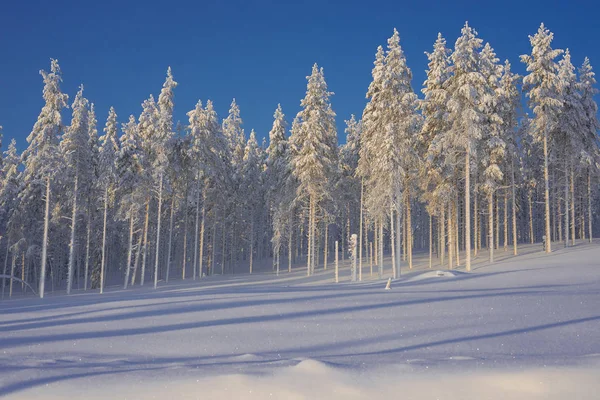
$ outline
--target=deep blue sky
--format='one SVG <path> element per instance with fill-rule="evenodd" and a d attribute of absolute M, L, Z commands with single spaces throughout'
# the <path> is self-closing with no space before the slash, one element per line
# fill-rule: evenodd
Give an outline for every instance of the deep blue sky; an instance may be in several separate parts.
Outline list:
<path fill-rule="evenodd" d="M 176 119 L 187 123 L 186 112 L 193 108 L 198 99 L 212 99 L 221 118 L 226 116 L 232 97 L 238 99 L 247 135 L 253 127 L 260 137 L 267 135 L 277 103 L 281 103 L 289 123 L 297 112 L 306 87 L 306 77 L 315 61 L 323 67 L 330 90 L 336 93 L 331 100 L 341 129 L 351 113 L 360 115 L 365 103 L 365 95 L 377 46 L 384 45 L 396 26 L 409 63 L 414 75 L 413 85 L 419 94 L 427 63 L 424 51 L 430 51 L 438 32 L 442 32 L 451 48 L 466 20 L 493 46 L 501 59 L 509 58 L 518 72 L 525 72 L 517 56 L 530 52 L 528 37 L 544 22 L 555 35 L 554 47 L 571 49 L 574 65 L 580 65 L 586 55 L 600 71 L 600 27 L 597 23 L 600 7 L 593 1 L 440 1 L 328 1 L 324 0 L 288 1 L 152 1 L 136 2 L 125 1 L 23 1 L 5 1 L 0 9 L 0 125 L 4 126 L 4 148 L 12 137 L 17 137 L 20 152 L 43 104 L 40 69 L 48 70 L 50 57 L 59 59 L 63 74 L 63 91 L 69 94 L 71 104 L 79 84 L 84 83 L 86 97 L 96 104 L 100 130 L 104 125 L 109 107 L 114 106 L 122 123 L 132 114 L 139 115 L 142 101 L 152 93 L 157 97 L 169 65 L 178 84 L 175 95 Z M 339 141 L 346 141 L 340 128 Z M 69 110 L 65 124 L 71 121 Z"/>

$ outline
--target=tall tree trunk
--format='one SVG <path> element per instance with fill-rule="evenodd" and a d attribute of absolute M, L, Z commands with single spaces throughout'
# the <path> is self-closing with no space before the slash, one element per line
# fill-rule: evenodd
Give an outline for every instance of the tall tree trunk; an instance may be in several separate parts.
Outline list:
<path fill-rule="evenodd" d="M 465 218 L 464 216 L 465 224 L 465 246 L 466 254 L 465 265 L 467 271 L 471 271 L 471 221 L 470 198 L 470 143 L 467 147 L 465 165 Z M 431 258 L 431 250 L 430 252 L 430 260 Z"/>
<path fill-rule="evenodd" d="M 500 231 L 499 204 L 499 196 L 495 196 L 494 200 L 495 206 L 495 237 L 495 248 L 497 251 L 500 247 L 499 245 L 500 243 L 499 239 L 500 235 Z"/>
<path fill-rule="evenodd" d="M 307 258 L 307 276 L 310 276 L 312 271 L 312 259 L 313 253 L 312 255 L 313 233 L 314 235 L 313 228 L 314 211 L 315 203 L 314 198 L 311 194 L 309 202 L 309 218 L 308 225 L 309 223 Z"/>
<path fill-rule="evenodd" d="M 473 212 L 474 222 L 473 226 L 474 232 L 474 238 L 473 243 L 474 251 L 474 255 L 475 259 L 477 257 L 479 248 L 478 243 L 478 238 L 480 234 L 479 227 L 479 220 L 478 222 L 479 217 L 478 212 L 479 214 L 478 205 L 478 196 L 477 192 L 474 192 L 473 196 L 474 200 L 474 214 Z"/>
<path fill-rule="evenodd" d="M 446 207 L 442 206 L 440 212 L 439 225 L 438 229 L 440 241 L 440 265 L 442 268 L 445 264 L 446 240 L 446 225 L 445 208 Z"/>
<path fill-rule="evenodd" d="M 488 231 L 489 229 L 488 236 L 489 260 L 490 264 L 494 262 L 494 215 L 493 211 L 494 207 L 494 199 L 493 192 L 490 190 L 488 194 Z"/>
<path fill-rule="evenodd" d="M 7 272 L 8 263 L 8 259 L 10 250 L 10 242 L 7 234 L 6 238 L 7 242 L 7 244 L 5 258 L 4 262 L 3 275 L 6 276 Z M 4 298 L 5 294 L 6 279 L 4 276 L 2 279 L 2 298 Z"/>
<path fill-rule="evenodd" d="M 569 206 L 570 201 L 569 194 L 569 168 L 568 163 L 566 160 L 566 154 L 565 157 L 565 171 L 564 194 L 565 212 L 564 217 L 564 246 L 567 247 L 569 246 L 569 233 L 570 229 L 569 218 L 570 204 Z"/>
<path fill-rule="evenodd" d="M 429 267 L 431 270 L 432 266 L 433 248 L 433 219 L 431 214 L 429 214 Z"/>
<path fill-rule="evenodd" d="M 292 257 L 293 247 L 292 249 L 293 239 L 294 228 L 293 223 L 293 212 L 290 212 L 289 224 L 288 229 L 288 272 L 291 273 L 292 269 Z"/>
<path fill-rule="evenodd" d="M 87 291 L 88 285 L 89 266 L 90 262 L 90 251 L 91 239 L 92 225 L 91 227 L 92 219 L 92 214 L 89 199 L 88 201 L 87 214 L 88 212 L 87 226 L 86 251 L 85 267 L 84 278 L 84 291 Z"/>
<path fill-rule="evenodd" d="M 325 223 L 324 242 L 324 270 L 327 270 L 328 254 L 328 229 L 329 225 L 327 221 Z"/>
<path fill-rule="evenodd" d="M 511 178 L 512 200 L 511 202 L 512 206 L 512 220 L 513 242 L 513 252 L 515 256 L 518 254 L 517 243 L 518 242 L 517 237 L 517 216 L 516 211 L 517 207 L 515 190 L 516 192 L 515 182 L 514 159 L 511 163 Z"/>
<path fill-rule="evenodd" d="M 10 276 L 9 289 L 9 298 L 12 297 L 13 290 L 14 274 L 16 263 L 16 253 L 13 253 L 12 259 Z"/>
<path fill-rule="evenodd" d="M 359 249 L 358 247 L 359 256 L 358 254 L 359 281 L 362 281 L 362 273 L 363 251 L 363 208 L 364 186 L 364 182 L 361 178 L 360 212 L 359 213 L 360 222 L 359 220 Z"/>
<path fill-rule="evenodd" d="M 571 207 L 571 242 L 573 246 L 575 245 L 576 233 L 575 205 L 574 174 L 573 168 L 574 167 L 570 166 L 570 185 Z"/>
<path fill-rule="evenodd" d="M 592 223 L 592 205 L 591 184 L 591 173 L 589 167 L 588 169 L 588 183 L 587 187 L 588 195 L 587 193 L 588 201 L 588 223 L 589 237 L 589 241 L 591 244 L 593 240 Z"/>
<path fill-rule="evenodd" d="M 167 256 L 167 260 L 166 273 L 165 282 L 169 282 L 170 269 L 171 261 L 172 247 L 173 225 L 175 204 L 174 203 L 175 198 L 175 194 L 172 195 L 171 204 L 170 214 L 169 233 L 168 247 Z"/>
<path fill-rule="evenodd" d="M 548 164 L 548 130 L 544 129 L 543 147 L 544 157 L 544 182 L 545 186 L 544 190 L 545 200 L 545 235 L 547 239 L 546 242 L 546 252 L 549 253 L 551 252 L 550 229 L 550 204 L 549 187 Z"/>
<path fill-rule="evenodd" d="M 130 276 L 131 262 L 133 250 L 133 241 L 134 223 L 133 202 L 130 206 L 130 212 L 129 210 L 130 218 L 130 226 L 129 233 L 128 248 L 127 263 L 125 271 L 126 271 L 124 283 L 124 289 L 127 289 L 128 282 Z"/>
<path fill-rule="evenodd" d="M 78 198 L 78 172 L 76 169 L 75 176 L 73 196 L 73 202 L 71 224 L 71 231 L 69 249 L 69 256 L 67 276 L 67 294 L 70 294 L 72 285 L 74 265 L 75 259 L 75 251 L 76 229 Z"/>
<path fill-rule="evenodd" d="M 206 208 L 206 199 L 207 185 L 205 184 L 203 188 L 202 195 L 202 211 L 200 233 L 199 256 L 199 269 L 198 274 L 199 278 L 202 278 L 203 271 L 204 251 L 205 226 Z"/>
<path fill-rule="evenodd" d="M 131 277 L 131 286 L 135 285 L 135 280 L 140 259 L 141 251 L 142 253 L 143 237 L 144 237 L 143 232 L 140 232 L 137 245 L 136 255 L 135 257 L 133 271 Z"/>
<path fill-rule="evenodd" d="M 383 243 L 384 245 L 383 236 L 383 221 L 384 220 L 380 219 L 379 224 L 379 279 L 382 279 L 384 270 L 383 267 Z"/>
<path fill-rule="evenodd" d="M 103 292 L 104 284 L 104 277 L 106 258 L 106 245 L 107 225 L 108 203 L 108 194 L 109 186 L 107 183 L 105 187 L 104 202 L 103 230 L 102 256 L 101 260 L 100 283 L 100 294 L 104 293 Z"/>
<path fill-rule="evenodd" d="M 452 206 L 452 202 L 448 202 L 448 219 L 447 223 L 448 239 L 448 269 L 453 269 L 453 260 L 454 254 L 453 256 L 454 249 L 453 234 L 452 213 L 453 215 Z"/>
<path fill-rule="evenodd" d="M 395 213 L 396 215 L 396 223 L 395 227 L 396 233 L 396 270 L 398 278 L 401 274 L 401 238 L 400 234 L 401 226 L 401 214 L 400 210 L 401 206 L 400 197 L 398 199 L 398 206 Z M 397 194 L 400 196 L 400 193 Z"/>
<path fill-rule="evenodd" d="M 253 270 L 253 263 L 254 243 L 254 216 L 252 211 L 250 216 L 251 220 L 250 231 L 250 241 L 249 262 L 249 273 L 252 274 Z"/>
<path fill-rule="evenodd" d="M 412 258 L 413 252 L 413 242 L 412 227 L 411 204 L 411 196 L 409 187 L 407 182 L 406 195 L 406 223 L 407 241 L 407 245 L 408 259 L 409 269 L 413 268 Z"/>
<path fill-rule="evenodd" d="M 200 208 L 200 173 L 197 177 L 196 200 L 196 204 L 195 227 L 194 251 L 193 274 L 193 279 L 196 280 L 196 274 L 198 263 L 198 257 L 199 235 L 199 230 Z"/>
<path fill-rule="evenodd" d="M 505 189 L 504 196 L 504 221 L 503 225 L 504 233 L 504 252 L 508 251 L 508 193 Z"/>
<path fill-rule="evenodd" d="M 145 218 L 143 238 L 142 261 L 140 277 L 140 285 L 143 286 L 145 282 L 146 259 L 148 251 L 147 246 L 148 248 L 148 237 L 149 223 L 150 201 L 149 197 L 146 202 L 146 207 Z"/>
<path fill-rule="evenodd" d="M 529 218 L 529 229 L 530 243 L 534 245 L 535 239 L 533 227 L 533 212 L 532 191 L 530 188 L 528 191 L 528 198 Z"/>
<path fill-rule="evenodd" d="M 45 282 L 46 272 L 47 254 L 48 240 L 49 222 L 50 214 L 50 178 L 46 176 L 46 201 L 45 208 L 44 229 L 42 247 L 42 257 L 40 270 L 39 293 L 40 298 L 44 297 Z"/>
<path fill-rule="evenodd" d="M 394 218 L 394 210 L 393 201 L 390 204 L 390 239 L 392 270 L 393 279 L 397 279 L 396 260 L 395 245 L 395 241 Z"/>
<path fill-rule="evenodd" d="M 186 182 L 186 190 L 184 199 L 183 203 L 184 221 L 183 244 L 182 255 L 182 280 L 185 280 L 186 276 L 187 259 L 187 255 L 188 237 L 187 239 L 188 231 L 188 222 L 189 218 L 188 213 L 188 205 L 189 187 L 189 183 Z"/>
<path fill-rule="evenodd" d="M 158 288 L 157 287 L 158 279 L 158 274 L 160 247 L 161 226 L 162 218 L 162 203 L 163 181 L 163 174 L 161 172 L 159 182 L 159 194 L 158 203 L 157 218 L 156 241 L 155 261 L 154 270 L 154 289 Z"/>

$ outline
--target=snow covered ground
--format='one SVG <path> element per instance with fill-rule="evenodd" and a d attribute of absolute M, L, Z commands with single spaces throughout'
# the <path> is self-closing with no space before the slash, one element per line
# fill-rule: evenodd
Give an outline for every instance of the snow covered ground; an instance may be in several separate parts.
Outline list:
<path fill-rule="evenodd" d="M 537 247 L 523 248 L 525 255 L 513 258 L 498 250 L 499 262 L 489 267 L 480 256 L 472 273 L 423 270 L 424 262 L 414 271 L 403 270 L 403 277 L 392 284 L 392 290 L 384 290 L 385 282 L 371 279 L 357 284 L 348 283 L 348 270 L 344 266 L 341 283 L 334 284 L 332 266 L 308 279 L 303 268 L 277 276 L 269 273 L 204 278 L 200 281 L 173 282 L 154 290 L 150 287 L 127 289 L 110 288 L 103 294 L 77 292 L 72 296 L 51 295 L 43 300 L 18 297 L 0 302 L 0 396 L 12 399 L 151 399 L 340 399 L 381 398 L 425 399 L 600 399 L 600 243 L 581 244 L 546 255 Z M 367 265 L 365 278 L 370 278 Z"/>

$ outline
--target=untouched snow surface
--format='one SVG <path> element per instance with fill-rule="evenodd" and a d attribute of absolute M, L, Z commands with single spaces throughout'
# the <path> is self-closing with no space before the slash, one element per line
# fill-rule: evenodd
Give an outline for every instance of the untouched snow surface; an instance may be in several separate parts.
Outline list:
<path fill-rule="evenodd" d="M 0 396 L 12 399 L 178 399 L 352 399 L 371 398 L 436 399 L 599 399 L 600 389 L 600 245 L 589 245 L 583 244 L 548 255 L 536 251 L 488 266 L 480 259 L 473 272 L 432 270 L 410 272 L 392 283 L 392 290 L 384 290 L 386 280 L 371 280 L 354 284 L 348 282 L 347 266 L 342 273 L 343 282 L 334 285 L 332 268 L 307 279 L 303 268 L 276 276 L 270 273 L 203 278 L 199 281 L 174 282 L 158 288 L 109 289 L 104 295 L 80 292 L 70 296 L 56 295 L 44 299 L 16 298 L 0 302 Z"/>

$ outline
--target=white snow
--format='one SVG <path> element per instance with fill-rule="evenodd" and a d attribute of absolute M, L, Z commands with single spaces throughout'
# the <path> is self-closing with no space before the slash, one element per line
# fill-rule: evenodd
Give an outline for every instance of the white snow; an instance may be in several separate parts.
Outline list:
<path fill-rule="evenodd" d="M 474 272 L 436 270 L 412 271 L 393 281 L 391 290 L 384 290 L 385 280 L 372 280 L 351 284 L 347 265 L 343 266 L 340 284 L 333 284 L 333 268 L 306 278 L 302 265 L 291 273 L 207 277 L 198 281 L 171 282 L 156 289 L 107 287 L 104 293 L 75 291 L 71 296 L 49 294 L 44 300 L 31 297 L 0 301 L 0 397 L 15 399 L 51 399 L 74 398 L 99 399 L 354 399 L 371 398 L 440 399 L 595 399 L 599 392 L 600 356 L 600 245 L 581 244 L 546 256 L 538 247 L 523 250 L 529 254 L 506 258 L 489 267 L 483 253 L 474 262 Z"/>

